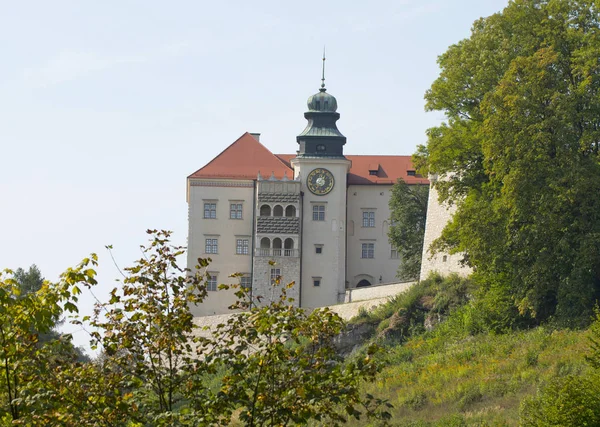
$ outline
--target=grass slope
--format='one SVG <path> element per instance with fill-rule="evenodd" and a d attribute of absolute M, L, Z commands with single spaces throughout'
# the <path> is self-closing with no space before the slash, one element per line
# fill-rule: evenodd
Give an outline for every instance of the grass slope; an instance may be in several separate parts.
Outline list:
<path fill-rule="evenodd" d="M 376 383 L 365 385 L 365 391 L 387 399 L 394 405 L 392 424 L 402 426 L 511 426 L 519 424 L 519 409 L 523 398 L 534 395 L 553 379 L 571 375 L 585 374 L 592 369 L 584 359 L 589 349 L 588 331 L 557 330 L 541 327 L 524 331 L 512 331 L 501 334 L 474 331 L 465 320 L 469 311 L 468 282 L 453 277 L 449 282 L 438 278 L 393 300 L 386 306 L 371 314 L 363 313 L 354 323 L 378 323 L 379 338 L 386 345 L 385 366 Z M 424 320 L 433 317 L 447 319 L 428 332 L 422 327 Z M 348 425 L 367 425 L 357 421 Z"/>

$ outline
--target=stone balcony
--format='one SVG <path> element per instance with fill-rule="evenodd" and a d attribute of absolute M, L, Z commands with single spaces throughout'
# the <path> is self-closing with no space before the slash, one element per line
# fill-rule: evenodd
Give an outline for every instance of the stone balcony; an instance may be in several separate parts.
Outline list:
<path fill-rule="evenodd" d="M 273 258 L 282 257 L 300 257 L 300 249 L 290 249 L 268 248 L 255 248 L 255 256 L 260 257 L 269 257 Z"/>

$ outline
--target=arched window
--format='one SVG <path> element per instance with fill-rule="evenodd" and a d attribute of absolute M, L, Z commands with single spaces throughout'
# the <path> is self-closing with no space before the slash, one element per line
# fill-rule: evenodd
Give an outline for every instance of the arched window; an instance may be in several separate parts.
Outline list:
<path fill-rule="evenodd" d="M 279 238 L 274 238 L 273 241 L 273 256 L 282 256 L 282 240 Z"/>
<path fill-rule="evenodd" d="M 271 209 L 269 205 L 262 205 L 260 209 L 260 216 L 271 216 Z"/>
<path fill-rule="evenodd" d="M 278 217 L 282 217 L 283 215 L 283 207 L 280 205 L 276 205 L 273 209 L 273 216 Z"/>
<path fill-rule="evenodd" d="M 296 210 L 295 206 L 291 205 L 290 205 L 286 207 L 285 214 L 286 217 L 295 217 L 296 215 Z"/>
<path fill-rule="evenodd" d="M 368 280 L 364 279 L 360 280 L 356 286 L 357 288 L 371 286 L 371 284 Z"/>
<path fill-rule="evenodd" d="M 270 256 L 271 246 L 271 242 L 269 238 L 267 237 L 262 237 L 260 241 L 260 247 L 257 251 L 259 256 Z"/>
<path fill-rule="evenodd" d="M 291 238 L 286 238 L 284 242 L 284 256 L 293 256 L 294 248 L 294 240 Z"/>

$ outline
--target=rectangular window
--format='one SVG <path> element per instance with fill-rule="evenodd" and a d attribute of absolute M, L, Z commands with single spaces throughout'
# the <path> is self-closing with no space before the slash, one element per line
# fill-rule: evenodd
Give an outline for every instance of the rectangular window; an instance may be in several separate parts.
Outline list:
<path fill-rule="evenodd" d="M 252 279 L 251 275 L 245 275 L 241 277 L 241 281 L 240 283 L 243 288 L 247 288 L 248 289 L 252 287 Z"/>
<path fill-rule="evenodd" d="M 208 203 L 204 203 L 204 218 L 207 219 L 216 219 L 216 203 L 214 202 L 206 202 Z"/>
<path fill-rule="evenodd" d="M 374 258 L 374 243 L 362 243 L 362 251 L 361 258 Z"/>
<path fill-rule="evenodd" d="M 213 274 L 210 274 L 206 283 L 207 292 L 208 291 L 217 291 L 217 275 Z"/>
<path fill-rule="evenodd" d="M 315 253 L 318 254 L 322 254 L 323 250 L 323 246 L 321 245 L 315 245 Z"/>
<path fill-rule="evenodd" d="M 318 278 L 313 278 L 313 286 L 318 287 L 319 287 L 321 283 L 321 279 L 320 277 Z"/>
<path fill-rule="evenodd" d="M 399 259 L 399 257 L 398 250 L 393 248 L 390 251 L 390 258 L 393 259 Z"/>
<path fill-rule="evenodd" d="M 243 255 L 248 255 L 249 253 L 249 240 L 247 239 L 236 239 L 236 254 Z"/>
<path fill-rule="evenodd" d="M 325 205 L 313 205 L 313 221 L 324 221 L 325 219 Z"/>
<path fill-rule="evenodd" d="M 242 203 L 231 203 L 230 206 L 230 219 L 242 219 Z"/>
<path fill-rule="evenodd" d="M 281 277 L 281 269 L 279 268 L 272 268 L 270 274 L 271 283 L 273 284 L 279 281 Z"/>
<path fill-rule="evenodd" d="M 218 239 L 214 238 L 207 238 L 205 241 L 205 253 L 210 254 L 217 254 L 218 252 Z"/>
<path fill-rule="evenodd" d="M 362 226 L 365 227 L 375 227 L 375 212 L 373 211 L 364 211 L 362 212 L 363 218 Z"/>

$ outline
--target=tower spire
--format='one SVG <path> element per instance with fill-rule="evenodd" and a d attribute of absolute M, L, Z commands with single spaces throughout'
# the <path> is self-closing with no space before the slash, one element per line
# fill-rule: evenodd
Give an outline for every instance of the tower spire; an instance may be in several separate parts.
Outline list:
<path fill-rule="evenodd" d="M 323 60 L 322 67 L 322 82 L 320 90 L 322 92 L 326 91 L 325 84 L 325 62 L 326 58 L 325 53 L 325 45 L 323 51 L 323 55 L 322 62 Z"/>

